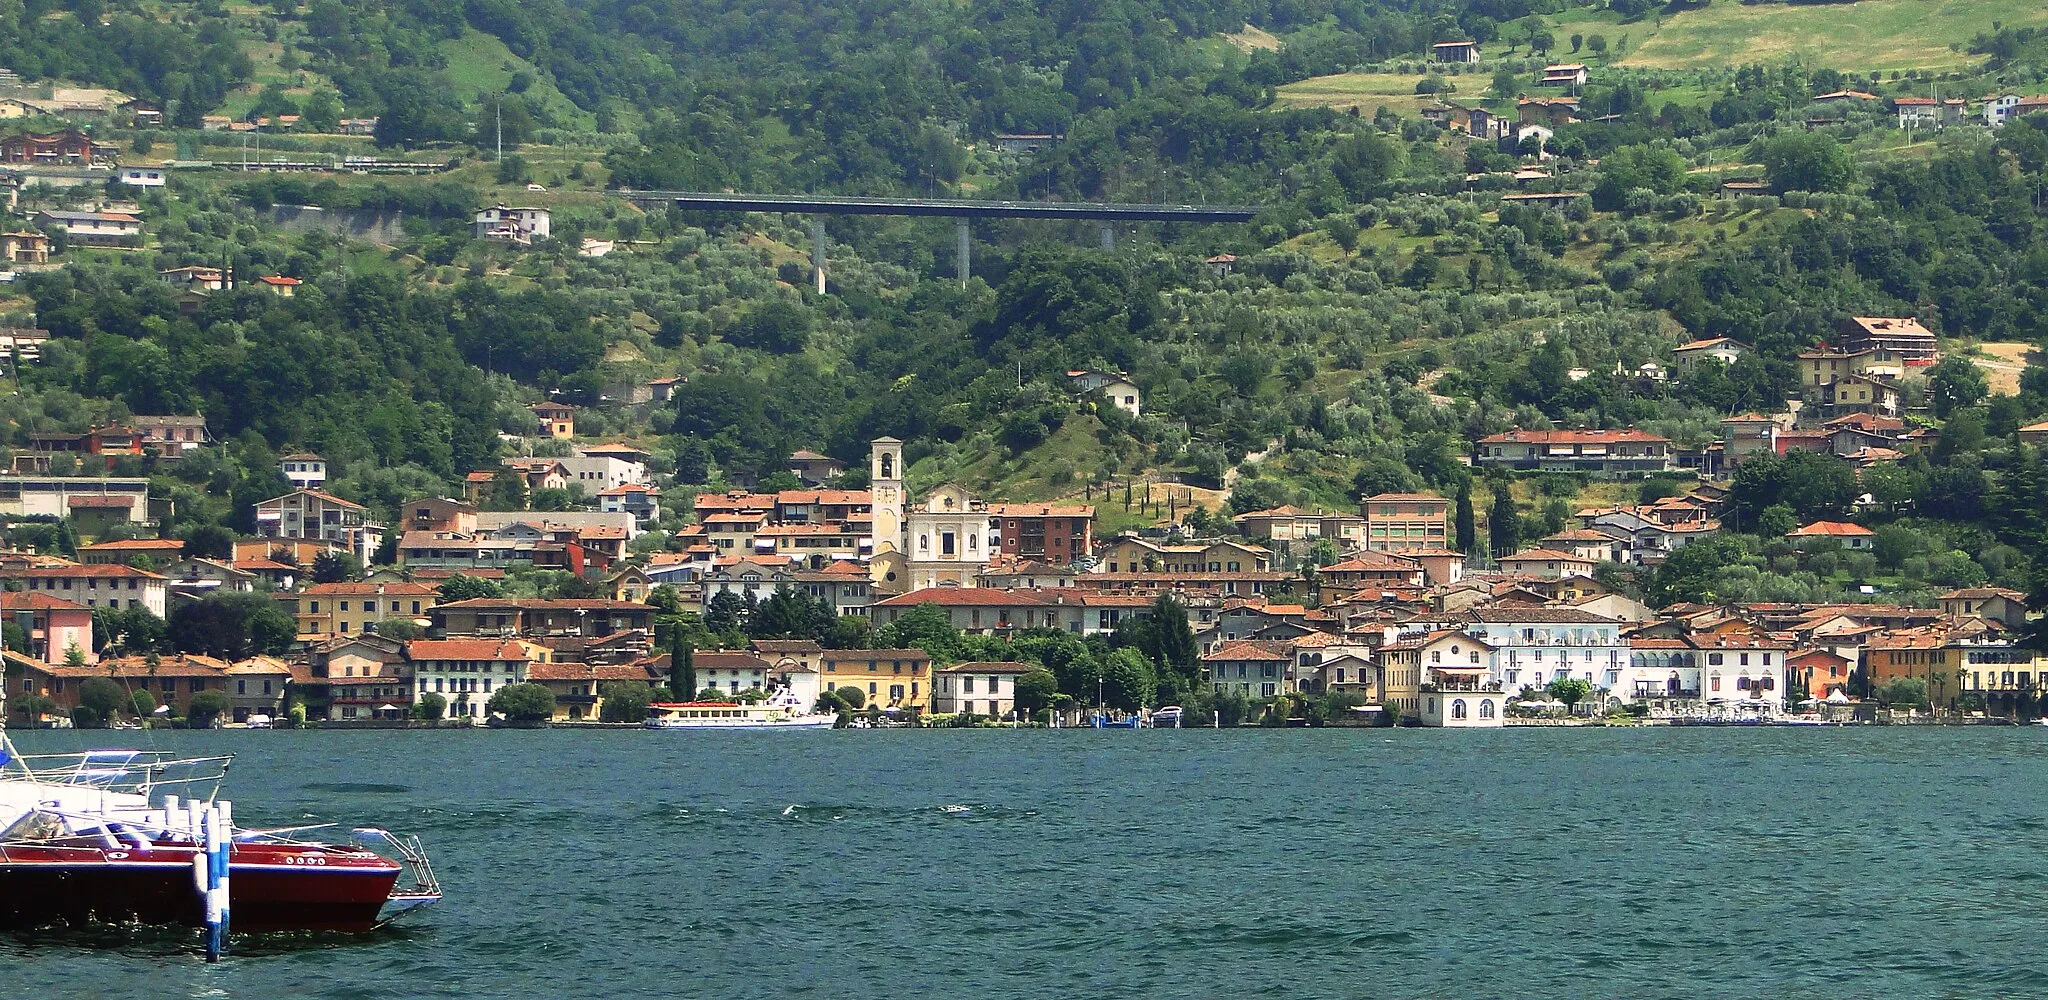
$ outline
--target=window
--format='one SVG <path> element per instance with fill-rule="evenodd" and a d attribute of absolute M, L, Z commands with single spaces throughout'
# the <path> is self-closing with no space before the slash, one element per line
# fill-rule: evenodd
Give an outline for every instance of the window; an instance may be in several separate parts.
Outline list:
<path fill-rule="evenodd" d="M 974 680 L 972 676 L 962 676 L 962 693 L 974 693 Z"/>
<path fill-rule="evenodd" d="M 1495 714 L 1494 703 L 1489 699 L 1482 699 L 1479 704 L 1478 717 L 1482 719 L 1489 719 L 1494 718 Z"/>
<path fill-rule="evenodd" d="M 1709 653 L 1707 659 L 1709 665 L 1717 666 L 1724 664 L 1724 654 L 1720 653 Z"/>
<path fill-rule="evenodd" d="M 1464 719 L 1468 717 L 1468 710 L 1467 705 L 1464 699 L 1454 699 L 1451 704 L 1451 718 L 1456 719 Z"/>

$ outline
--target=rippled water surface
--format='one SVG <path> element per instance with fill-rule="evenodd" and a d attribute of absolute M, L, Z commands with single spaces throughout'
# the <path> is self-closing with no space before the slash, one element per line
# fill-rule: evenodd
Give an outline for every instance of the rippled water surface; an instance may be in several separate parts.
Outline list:
<path fill-rule="evenodd" d="M 228 788 L 244 824 L 369 823 L 423 834 L 449 898 L 404 928 L 366 937 L 240 941 L 229 963 L 202 966 L 186 933 L 0 936 L 0 996 L 258 997 L 536 996 L 847 997 L 969 996 L 1692 997 L 2048 996 L 2047 729 L 1960 730 L 1685 730 L 594 733 L 586 732 L 159 734 L 159 749 L 239 755 Z M 23 752 L 76 749 L 77 733 L 20 733 Z"/>

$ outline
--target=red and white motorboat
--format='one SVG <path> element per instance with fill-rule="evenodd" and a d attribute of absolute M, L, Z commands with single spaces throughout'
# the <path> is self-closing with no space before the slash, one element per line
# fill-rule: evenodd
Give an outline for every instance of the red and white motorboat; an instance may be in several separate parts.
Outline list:
<path fill-rule="evenodd" d="M 263 831 L 236 829 L 231 804 L 216 797 L 232 757 L 177 759 L 152 751 L 106 750 L 77 754 L 21 757 L 0 733 L 0 927 L 23 927 L 86 922 L 186 925 L 208 929 L 209 958 L 216 954 L 229 926 L 242 931 L 366 931 L 440 899 L 441 893 L 419 841 L 372 828 L 355 828 L 346 843 L 324 842 L 307 836 L 325 826 Z"/>

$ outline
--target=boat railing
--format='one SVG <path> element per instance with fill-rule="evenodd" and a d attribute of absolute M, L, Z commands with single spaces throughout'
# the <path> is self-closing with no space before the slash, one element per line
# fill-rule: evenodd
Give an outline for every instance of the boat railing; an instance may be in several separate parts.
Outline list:
<path fill-rule="evenodd" d="M 362 827 L 351 830 L 350 843 L 366 850 L 374 850 L 381 845 L 398 855 L 397 859 L 412 880 L 411 886 L 394 886 L 387 900 L 387 918 L 439 901 L 443 893 L 418 835 L 396 834 L 380 828 Z"/>
<path fill-rule="evenodd" d="M 234 756 L 178 758 L 162 751 L 120 750 L 96 750 L 65 754 L 23 755 L 9 759 L 2 775 L 44 784 L 79 786 L 149 796 L 160 790 L 177 790 L 186 798 L 212 798 L 229 770 Z"/>

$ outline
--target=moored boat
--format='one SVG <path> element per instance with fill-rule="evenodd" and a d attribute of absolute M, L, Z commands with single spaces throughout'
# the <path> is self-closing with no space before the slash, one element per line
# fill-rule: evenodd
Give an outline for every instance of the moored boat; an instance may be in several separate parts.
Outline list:
<path fill-rule="evenodd" d="M 277 830 L 237 829 L 231 803 L 216 796 L 231 757 L 177 759 L 152 751 L 106 750 L 60 755 L 17 756 L 0 734 L 0 926 L 16 928 L 91 922 L 201 926 L 209 929 L 209 957 L 215 957 L 229 926 L 244 931 L 368 931 L 405 912 L 437 902 L 442 896 L 419 840 L 372 828 L 357 828 L 340 844 L 308 836 L 326 825 Z"/>
<path fill-rule="evenodd" d="M 753 704 L 737 702 L 670 702 L 649 704 L 649 715 L 643 724 L 648 729 L 810 729 L 832 728 L 837 722 L 837 714 L 806 712 L 795 699 L 784 694 Z"/>

